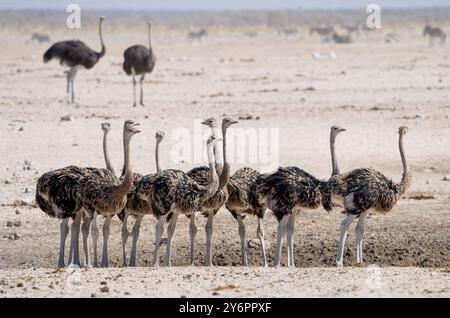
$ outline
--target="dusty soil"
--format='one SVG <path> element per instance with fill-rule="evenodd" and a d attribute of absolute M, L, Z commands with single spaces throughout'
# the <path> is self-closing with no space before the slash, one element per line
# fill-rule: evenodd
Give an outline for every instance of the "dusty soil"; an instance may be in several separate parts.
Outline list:
<path fill-rule="evenodd" d="M 278 37 L 275 31 L 260 32 L 257 38 L 247 39 L 240 30 L 212 29 L 207 39 L 193 43 L 186 40 L 183 32 L 154 27 L 153 46 L 158 57 L 157 66 L 145 82 L 146 107 L 132 108 L 132 84 L 121 68 L 123 50 L 131 44 L 145 43 L 146 33 L 142 31 L 109 33 L 106 22 L 105 36 L 107 55 L 91 70 L 80 70 L 75 83 L 77 105 L 67 105 L 64 101 L 66 84 L 62 69 L 57 62 L 42 64 L 42 55 L 49 45 L 27 42 L 29 34 L 8 29 L 0 34 L 0 121 L 0 205 L 0 276 L 2 296 L 102 296 L 98 291 L 100 278 L 122 276 L 148 282 L 147 288 L 129 291 L 131 295 L 160 296 L 182 296 L 185 292 L 180 275 L 199 275 L 197 296 L 211 296 L 213 288 L 233 283 L 240 287 L 219 294 L 230 296 L 268 296 L 273 288 L 279 288 L 279 296 L 337 296 L 352 295 L 375 296 L 449 296 L 448 273 L 416 267 L 445 268 L 450 267 L 450 182 L 442 180 L 450 171 L 450 85 L 448 48 L 429 48 L 421 35 L 421 24 L 393 30 L 400 34 L 400 42 L 393 45 L 383 43 L 383 32 L 362 35 L 349 45 L 322 43 L 303 29 L 297 37 Z M 258 248 L 249 248 L 250 269 L 239 267 L 240 257 L 239 237 L 236 222 L 225 209 L 220 210 L 214 222 L 214 268 L 158 269 L 168 274 L 158 289 L 150 288 L 157 278 L 154 271 L 143 268 L 82 271 L 86 284 L 74 288 L 46 288 L 51 281 L 63 281 L 68 274 L 42 268 L 53 268 L 57 263 L 59 223 L 34 207 L 13 205 L 15 201 L 33 198 L 36 179 L 46 171 L 68 165 L 103 167 L 100 122 L 111 121 L 110 153 L 117 170 L 122 163 L 121 128 L 124 120 L 130 118 L 140 122 L 143 133 L 135 137 L 132 144 L 134 167 L 138 173 L 154 172 L 154 132 L 162 129 L 167 133 L 161 149 L 163 166 L 187 170 L 201 163 L 173 161 L 172 149 L 176 142 L 173 132 L 180 128 L 194 131 L 194 121 L 224 114 L 239 117 L 250 113 L 254 119 L 240 121 L 239 128 L 279 128 L 279 165 L 296 165 L 322 178 L 327 178 L 331 172 L 328 139 L 330 125 L 337 124 L 348 130 L 338 137 L 337 150 L 342 171 L 363 167 L 373 167 L 399 182 L 401 175 L 401 163 L 397 145 L 397 129 L 401 124 L 409 126 L 405 147 L 414 177 L 412 186 L 393 211 L 386 215 L 372 215 L 367 223 L 364 250 L 366 263 L 381 265 L 388 281 L 382 289 L 371 292 L 359 289 L 367 274 L 366 270 L 350 268 L 340 271 L 326 267 L 334 267 L 340 223 L 343 215 L 337 210 L 329 214 L 320 209 L 301 213 L 298 218 L 295 237 L 295 262 L 300 269 L 259 269 L 260 255 Z M 182 217 L 179 221 L 174 241 L 173 266 L 187 266 L 189 251 L 188 221 Z M 153 246 L 154 218 L 146 217 L 142 225 L 138 256 L 138 266 L 148 266 Z M 98 40 L 94 28 L 75 31 L 47 30 L 55 41 L 70 38 L 80 38 L 97 50 Z M 110 243 L 111 266 L 118 267 L 121 263 L 119 219 L 113 219 Z M 265 221 L 269 261 L 272 261 L 277 220 L 269 214 Z M 195 263 L 203 265 L 205 237 L 201 229 L 205 221 L 199 216 Z M 352 229 L 348 239 L 345 265 L 355 264 L 354 236 Z M 111 281 L 109 296 L 123 296 L 129 285 L 119 288 L 122 277 Z M 270 277 L 271 287 L 260 292 L 251 276 Z M 312 57 L 313 52 L 335 52 L 337 59 L 317 60 Z M 256 237 L 256 220 L 247 217 L 249 239 Z M 310 282 L 310 294 L 292 287 L 298 282 Z M 233 171 L 245 164 L 260 169 L 260 163 L 232 163 Z M 21 221 L 20 226 L 7 227 L 7 221 Z M 8 288 L 22 280 L 26 288 Z M 60 117 L 71 114 L 73 121 L 61 121 Z M 221 278 L 221 273 L 230 273 L 232 279 Z M 339 288 L 341 276 L 347 282 Z M 409 289 L 397 288 L 408 282 Z"/>

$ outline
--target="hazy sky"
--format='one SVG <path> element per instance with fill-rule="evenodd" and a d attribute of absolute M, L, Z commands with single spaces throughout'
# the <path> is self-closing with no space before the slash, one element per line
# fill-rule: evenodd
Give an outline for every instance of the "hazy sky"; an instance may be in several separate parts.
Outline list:
<path fill-rule="evenodd" d="M 369 1 L 363 0 L 129 0 L 125 1 L 121 0 L 0 0 L 0 9 L 10 8 L 15 9 L 29 8 L 66 10 L 65 9 L 69 3 L 79 4 L 81 8 L 92 9 L 135 9 L 158 10 L 178 9 L 179 10 L 213 10 L 236 9 L 285 9 L 289 8 L 304 9 L 326 9 L 349 8 L 359 8 L 371 3 L 375 3 L 381 6 L 381 8 L 409 8 L 441 6 L 450 6 L 450 0 L 373 0 Z"/>

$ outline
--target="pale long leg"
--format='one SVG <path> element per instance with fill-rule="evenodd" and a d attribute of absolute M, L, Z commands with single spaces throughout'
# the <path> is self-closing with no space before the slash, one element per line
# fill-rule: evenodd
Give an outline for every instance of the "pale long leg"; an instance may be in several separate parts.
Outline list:
<path fill-rule="evenodd" d="M 173 213 L 173 215 L 169 222 L 167 233 L 168 237 L 167 238 L 167 243 L 165 261 L 165 266 L 171 267 L 171 248 L 173 235 L 175 231 L 178 217 L 179 213 Z"/>
<path fill-rule="evenodd" d="M 345 246 L 345 241 L 348 233 L 348 229 L 350 225 L 354 220 L 356 217 L 356 215 L 347 215 L 345 219 L 342 222 L 340 226 L 340 239 L 338 247 L 338 254 L 336 262 L 338 268 L 339 267 L 343 267 L 343 257 Z"/>
<path fill-rule="evenodd" d="M 74 82 L 78 69 L 77 67 L 73 67 L 71 70 L 72 74 L 71 75 L 71 101 L 73 104 L 75 99 L 74 86 Z"/>
<path fill-rule="evenodd" d="M 76 214 L 75 218 L 72 223 L 71 230 L 71 250 L 72 252 L 71 261 L 69 265 L 70 268 L 77 268 L 81 267 L 79 256 L 79 235 L 81 219 L 83 212 L 79 210 Z"/>
<path fill-rule="evenodd" d="M 355 237 L 356 249 L 357 263 L 363 263 L 362 243 L 364 235 L 365 227 L 365 222 L 368 212 L 366 211 L 360 214 L 358 222 L 355 229 Z"/>
<path fill-rule="evenodd" d="M 139 237 L 140 229 L 141 222 L 144 216 L 145 215 L 138 215 L 132 230 L 132 248 L 130 258 L 129 266 L 134 267 L 136 266 L 137 243 Z"/>
<path fill-rule="evenodd" d="M 294 260 L 293 243 L 293 239 L 295 224 L 295 219 L 296 215 L 292 213 L 289 217 L 286 228 L 287 243 L 288 257 L 288 267 L 295 267 Z"/>
<path fill-rule="evenodd" d="M 122 236 L 122 242 L 123 262 L 123 267 L 125 267 L 127 266 L 127 262 L 126 247 L 127 242 L 130 232 L 128 231 L 127 224 L 129 213 L 125 210 L 124 215 L 125 213 L 124 218 L 122 222 L 122 228 L 121 232 Z"/>
<path fill-rule="evenodd" d="M 289 215 L 284 215 L 282 219 L 279 222 L 277 229 L 277 240 L 274 258 L 274 267 L 280 267 L 281 259 L 281 253 L 283 237 L 285 236 L 286 228 L 287 223 L 289 218 Z"/>
<path fill-rule="evenodd" d="M 134 99 L 133 106 L 136 106 L 136 82 L 135 73 L 133 69 L 132 74 L 133 89 L 133 93 Z"/>
<path fill-rule="evenodd" d="M 69 218 L 66 218 L 61 220 L 60 227 L 60 249 L 59 254 L 58 267 L 61 268 L 65 267 L 64 255 L 65 249 L 65 244 L 69 230 L 68 221 L 69 223 Z"/>
<path fill-rule="evenodd" d="M 66 103 L 70 104 L 70 89 L 71 83 L 70 85 L 71 79 L 71 71 L 69 70 L 66 75 L 67 84 L 66 91 Z"/>
<path fill-rule="evenodd" d="M 88 243 L 89 232 L 91 220 L 89 215 L 86 212 L 83 222 L 82 227 L 83 241 L 84 261 L 84 267 L 92 267 L 90 260 L 89 244 Z"/>
<path fill-rule="evenodd" d="M 98 214 L 95 212 L 94 211 L 91 223 L 91 232 L 93 244 L 93 265 L 94 267 L 98 267 L 98 248 L 97 250 L 98 243 L 99 231 L 97 225 L 97 218 Z"/>
<path fill-rule="evenodd" d="M 110 231 L 110 224 L 112 217 L 111 215 L 108 215 L 105 220 L 105 222 L 103 226 L 103 244 L 102 263 L 102 267 L 107 268 L 105 267 L 109 267 L 108 254 L 108 242 Z"/>
<path fill-rule="evenodd" d="M 167 217 L 167 213 L 166 215 L 160 216 L 155 226 L 155 246 L 154 255 L 152 263 L 152 267 L 159 267 L 159 249 L 161 241 L 164 231 L 164 225 Z"/>
<path fill-rule="evenodd" d="M 241 243 L 241 255 L 242 265 L 247 266 L 248 266 L 247 254 L 246 249 L 246 232 L 245 225 L 240 215 L 238 215 L 237 218 L 239 229 L 238 227 Z"/>
<path fill-rule="evenodd" d="M 205 265 L 207 266 L 211 266 L 212 264 L 212 242 L 213 226 L 213 222 L 214 214 L 212 211 L 208 216 L 208 217 L 205 228 L 206 238 L 206 244 L 205 261 Z"/>
<path fill-rule="evenodd" d="M 143 84 L 145 76 L 145 72 L 144 75 L 143 73 L 140 79 L 140 104 L 141 106 L 145 106 L 143 102 Z"/>
<path fill-rule="evenodd" d="M 267 261 L 265 249 L 265 248 L 264 229 L 262 223 L 262 218 L 259 218 L 258 216 L 258 222 L 257 235 L 259 239 L 261 246 L 263 262 L 263 266 L 266 267 L 268 266 Z"/>
<path fill-rule="evenodd" d="M 197 228 L 195 222 L 195 213 L 190 216 L 189 234 L 190 238 L 190 253 L 191 265 L 194 266 L 195 261 L 195 249 L 194 251 L 195 245 L 195 239 L 197 231 Z"/>

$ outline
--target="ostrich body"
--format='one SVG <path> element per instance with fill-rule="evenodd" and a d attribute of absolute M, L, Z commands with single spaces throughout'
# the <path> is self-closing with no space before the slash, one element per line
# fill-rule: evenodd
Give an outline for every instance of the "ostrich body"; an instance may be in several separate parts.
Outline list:
<path fill-rule="evenodd" d="M 331 194 L 326 181 L 320 180 L 303 170 L 297 167 L 281 167 L 273 173 L 261 174 L 256 183 L 256 192 L 260 205 L 266 207 L 272 211 L 278 220 L 277 237 L 277 241 L 274 262 L 275 267 L 280 267 L 282 241 L 285 234 L 287 238 L 288 262 L 288 267 L 294 267 L 293 244 L 293 239 L 295 220 L 300 210 L 309 209 L 316 209 L 323 205 L 325 210 L 331 211 Z"/>
<path fill-rule="evenodd" d="M 165 266 L 171 266 L 171 244 L 176 225 L 177 220 L 180 213 L 187 215 L 200 211 L 205 201 L 212 197 L 217 192 L 219 185 L 219 180 L 215 168 L 213 156 L 213 148 L 216 141 L 216 137 L 212 136 L 208 139 L 207 148 L 209 167 L 209 180 L 206 186 L 200 184 L 183 172 L 179 170 L 169 169 L 157 174 L 149 185 L 152 187 L 151 196 L 140 195 L 151 204 L 153 212 L 158 220 L 155 229 L 155 250 L 153 262 L 153 266 L 157 268 L 159 261 L 159 248 L 163 232 L 163 226 L 169 214 L 171 215 L 168 227 L 167 247 L 165 261 Z"/>
<path fill-rule="evenodd" d="M 125 121 L 124 130 L 124 142 L 125 164 L 125 175 L 121 180 L 91 176 L 83 177 L 80 181 L 78 195 L 82 206 L 86 212 L 95 220 L 98 214 L 107 216 L 103 228 L 103 243 L 102 266 L 108 267 L 108 244 L 110 222 L 112 217 L 120 212 L 125 206 L 127 200 L 127 196 L 133 185 L 133 179 L 134 175 L 131 168 L 130 157 L 130 145 L 131 137 L 140 131 L 133 127 L 136 126 L 136 123 L 130 124 Z M 96 238 L 93 234 L 94 244 L 94 250 L 96 247 Z M 93 224 L 96 229 L 96 223 L 94 220 Z"/>
<path fill-rule="evenodd" d="M 197 40 L 199 40 L 204 37 L 207 37 L 208 35 L 207 29 L 203 28 L 197 31 L 194 31 L 191 26 L 188 35 L 188 39 L 193 40 L 199 39 Z"/>
<path fill-rule="evenodd" d="M 74 79 L 79 68 L 83 67 L 86 69 L 91 69 L 99 60 L 99 59 L 105 55 L 105 46 L 103 40 L 102 29 L 104 17 L 99 17 L 99 34 L 101 46 L 101 51 L 97 52 L 88 47 L 84 42 L 77 40 L 62 41 L 54 43 L 45 53 L 43 57 L 44 63 L 46 63 L 54 58 L 59 60 L 61 65 L 65 65 L 70 68 L 67 74 L 67 100 L 73 103 L 75 99 L 74 86 Z"/>
<path fill-rule="evenodd" d="M 124 52 L 124 58 L 123 69 L 127 75 L 132 75 L 133 79 L 133 87 L 134 101 L 133 106 L 136 106 L 136 82 L 135 75 L 141 75 L 140 82 L 140 105 L 144 107 L 143 98 L 143 83 L 146 73 L 150 73 L 153 71 L 156 61 L 156 57 L 153 51 L 151 44 L 151 21 L 148 21 L 148 47 L 141 45 L 134 45 L 128 48 Z"/>
<path fill-rule="evenodd" d="M 214 153 L 216 157 L 216 170 L 221 171 L 219 179 L 219 189 L 215 194 L 204 202 L 200 211 L 207 219 L 205 228 L 206 238 L 205 266 L 212 266 L 212 245 L 213 219 L 215 215 L 228 199 L 227 185 L 230 173 L 230 167 L 227 161 L 226 150 L 226 132 L 229 127 L 238 122 L 231 118 L 227 117 L 222 120 L 223 150 L 223 164 L 217 164 L 218 160 L 217 156 L 220 152 L 216 149 L 217 143 L 216 144 Z M 187 175 L 194 179 L 198 183 L 204 186 L 208 185 L 208 180 L 209 168 L 205 166 L 197 167 L 187 172 Z M 191 243 L 191 264 L 194 265 L 194 243 L 197 230 L 195 223 L 195 213 L 190 216 L 190 226 L 189 230 Z M 216 130 L 217 126 L 215 118 L 209 118 L 202 122 L 202 124 L 206 125 L 212 129 L 212 133 L 216 138 Z"/>
<path fill-rule="evenodd" d="M 132 248 L 128 265 L 132 267 L 136 266 L 137 243 L 139 236 L 140 225 L 144 216 L 152 213 L 151 206 L 148 201 L 141 199 L 138 192 L 141 180 L 147 180 L 148 176 L 144 176 L 134 173 L 134 181 L 132 189 L 128 194 L 125 208 L 119 215 L 122 221 L 122 240 L 123 262 L 123 266 L 127 266 L 126 245 L 130 233 L 127 227 L 127 221 L 130 214 L 137 218 L 136 219 L 131 234 L 133 239 L 132 244 Z M 159 146 L 164 136 L 164 132 L 158 131 L 155 136 L 156 142 L 155 156 L 157 173 L 162 172 L 159 157 Z"/>
<path fill-rule="evenodd" d="M 364 235 L 365 221 L 369 211 L 373 210 L 377 212 L 386 213 L 390 211 L 409 187 L 412 181 L 411 173 L 405 156 L 403 144 L 403 138 L 407 131 L 407 127 L 403 126 L 399 128 L 399 149 L 402 161 L 403 169 L 402 179 L 399 183 L 395 183 L 379 172 L 370 168 L 357 169 L 344 174 L 338 175 L 331 179 L 329 183 L 334 196 L 339 196 L 343 201 L 346 217 L 342 222 L 340 228 L 341 234 L 338 248 L 337 267 L 343 267 L 343 258 L 345 242 L 350 224 L 358 217 L 358 222 L 355 230 L 356 240 L 356 245 L 357 263 L 363 263 L 362 242 Z"/>
<path fill-rule="evenodd" d="M 241 242 L 241 259 L 242 265 L 248 266 L 246 247 L 246 232 L 245 225 L 243 221 L 247 214 L 257 216 L 258 222 L 257 235 L 260 242 L 263 262 L 263 266 L 267 266 L 266 256 L 264 242 L 264 231 L 262 221 L 265 214 L 265 208 L 258 203 L 255 193 L 256 181 L 261 174 L 257 171 L 249 167 L 245 167 L 237 170 L 229 179 L 227 186 L 228 198 L 225 205 L 232 215 L 238 222 L 238 230 Z"/>
<path fill-rule="evenodd" d="M 424 28 L 423 33 L 423 37 L 428 36 L 429 38 L 429 46 L 432 47 L 434 43 L 434 39 L 436 38 L 440 40 L 440 42 L 441 46 L 445 44 L 446 38 L 446 34 L 441 28 L 437 27 L 433 27 L 427 24 Z"/>
<path fill-rule="evenodd" d="M 319 27 L 311 27 L 310 30 L 310 35 L 312 35 L 315 33 L 316 33 L 320 36 L 323 41 L 328 41 L 332 36 L 335 32 L 334 28 L 331 26 L 323 26 Z"/>

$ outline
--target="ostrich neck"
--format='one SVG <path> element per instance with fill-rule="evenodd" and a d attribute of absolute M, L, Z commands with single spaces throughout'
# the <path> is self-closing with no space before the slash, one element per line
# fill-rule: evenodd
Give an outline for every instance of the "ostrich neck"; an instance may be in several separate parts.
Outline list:
<path fill-rule="evenodd" d="M 222 130 L 223 140 L 223 168 L 220 175 L 219 182 L 219 191 L 221 190 L 227 185 L 230 174 L 230 167 L 227 158 L 227 152 L 226 148 L 227 140 L 227 128 L 223 126 Z"/>
<path fill-rule="evenodd" d="M 217 174 L 215 167 L 213 156 L 214 156 L 213 151 L 213 146 L 209 144 L 207 148 L 209 167 L 209 180 L 208 184 L 206 188 L 205 197 L 204 195 L 203 200 L 206 200 L 212 196 L 217 192 L 219 182 Z"/>
<path fill-rule="evenodd" d="M 105 47 L 103 39 L 102 24 L 103 24 L 100 20 L 99 27 L 99 33 L 101 48 L 101 52 L 100 50 L 99 57 L 100 57 L 104 56 L 105 52 Z"/>
<path fill-rule="evenodd" d="M 125 162 L 124 169 L 123 178 L 122 182 L 118 185 L 116 192 L 117 197 L 122 198 L 127 195 L 130 190 L 131 190 L 133 182 L 133 173 L 131 168 L 131 164 L 129 159 L 130 157 L 130 139 L 129 137 L 124 140 L 124 154 Z"/>
<path fill-rule="evenodd" d="M 148 31 L 148 42 L 150 52 L 152 50 L 151 41 L 151 27 L 149 24 Z"/>
<path fill-rule="evenodd" d="M 214 154 L 215 167 L 218 174 L 220 174 L 222 173 L 223 165 L 222 159 L 223 157 L 222 150 L 218 144 L 219 143 L 216 143 L 213 150 Z M 211 128 L 212 135 L 218 139 L 219 137 L 218 128 L 216 127 L 212 127 L 214 128 Z"/>
<path fill-rule="evenodd" d="M 109 153 L 107 147 L 107 140 L 108 132 L 104 132 L 103 141 L 103 149 L 104 157 L 107 169 L 110 171 L 115 174 L 115 172 L 110 160 Z"/>
<path fill-rule="evenodd" d="M 161 172 L 161 168 L 159 156 L 159 143 L 161 142 L 157 141 L 156 143 L 155 156 L 156 164 L 156 168 L 157 172 Z"/>
<path fill-rule="evenodd" d="M 400 194 L 403 194 L 407 189 L 410 185 L 412 180 L 411 178 L 411 174 L 408 163 L 407 162 L 404 150 L 403 139 L 404 135 L 400 133 L 399 140 L 399 148 L 402 161 L 403 169 L 402 179 L 400 183 Z"/>
<path fill-rule="evenodd" d="M 336 135 L 332 134 L 330 136 L 330 146 L 332 165 L 332 176 L 338 175 L 340 172 L 335 152 L 335 143 Z"/>

